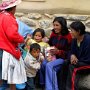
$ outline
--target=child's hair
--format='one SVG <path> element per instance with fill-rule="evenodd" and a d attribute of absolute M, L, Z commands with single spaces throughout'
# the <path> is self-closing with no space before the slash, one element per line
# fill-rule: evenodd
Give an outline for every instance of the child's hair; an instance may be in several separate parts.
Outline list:
<path fill-rule="evenodd" d="M 33 49 L 37 50 L 38 48 L 41 52 L 41 48 L 39 44 L 35 43 L 34 43 L 30 45 L 30 51 L 29 51 L 30 53 Z"/>
<path fill-rule="evenodd" d="M 39 28 L 35 29 L 35 31 L 33 33 L 32 38 L 34 38 L 34 36 L 36 33 L 37 32 L 41 32 L 42 38 L 46 37 L 45 36 L 45 31 L 43 29 Z"/>

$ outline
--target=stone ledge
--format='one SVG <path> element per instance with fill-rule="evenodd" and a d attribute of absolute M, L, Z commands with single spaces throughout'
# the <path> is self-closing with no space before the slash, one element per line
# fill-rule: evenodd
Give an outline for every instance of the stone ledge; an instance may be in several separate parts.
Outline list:
<path fill-rule="evenodd" d="M 58 13 L 73 14 L 90 14 L 90 10 L 89 6 L 90 8 L 89 2 L 90 4 L 90 1 L 82 0 L 47 0 L 44 2 L 31 2 L 23 1 L 19 6 L 18 4 L 17 9 L 18 11 L 27 12 L 27 11 L 31 13 L 33 12 L 44 13 L 50 13 L 48 14 Z M 75 4 L 76 3 L 78 4 Z"/>
<path fill-rule="evenodd" d="M 90 11 L 86 10 L 88 11 L 84 10 L 81 10 L 69 8 L 52 8 L 46 9 L 48 8 L 38 9 L 39 8 L 33 9 L 35 8 L 31 9 L 23 8 L 19 8 L 18 7 L 17 12 L 28 13 L 26 12 L 31 13 L 40 13 L 41 14 L 45 13 L 52 14 L 57 14 L 55 13 L 59 14 L 57 13 L 66 14 L 79 14 L 86 15 L 90 15 Z"/>

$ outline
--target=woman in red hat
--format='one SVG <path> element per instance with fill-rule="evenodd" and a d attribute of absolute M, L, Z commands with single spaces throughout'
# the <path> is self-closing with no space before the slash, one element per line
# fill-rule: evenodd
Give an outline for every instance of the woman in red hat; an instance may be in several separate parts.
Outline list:
<path fill-rule="evenodd" d="M 22 1 L 20 0 L 4 0 L 0 6 L 0 10 L 2 10 L 2 12 L 0 14 L 0 42 L 1 40 L 0 45 L 0 83 L 2 83 L 2 80 L 7 80 L 7 83 L 10 84 L 10 89 L 12 90 L 16 90 L 15 85 L 16 84 L 18 84 L 26 82 L 26 74 L 23 61 L 21 57 L 21 53 L 19 47 L 18 49 L 18 44 L 21 43 L 25 42 L 24 41 L 23 37 L 18 33 L 18 25 L 16 21 L 16 19 L 14 15 L 16 10 L 16 5 L 17 5 Z"/>

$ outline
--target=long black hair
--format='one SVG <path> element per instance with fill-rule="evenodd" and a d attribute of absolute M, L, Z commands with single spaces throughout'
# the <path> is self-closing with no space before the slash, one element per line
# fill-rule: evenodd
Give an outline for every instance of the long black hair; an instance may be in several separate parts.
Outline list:
<path fill-rule="evenodd" d="M 55 17 L 55 20 L 54 18 L 53 23 L 57 21 L 61 26 L 61 35 L 63 35 L 63 36 L 68 34 L 69 32 L 68 28 L 67 27 L 67 22 L 65 18 L 63 17 Z M 54 29 L 53 30 L 54 32 Z"/>

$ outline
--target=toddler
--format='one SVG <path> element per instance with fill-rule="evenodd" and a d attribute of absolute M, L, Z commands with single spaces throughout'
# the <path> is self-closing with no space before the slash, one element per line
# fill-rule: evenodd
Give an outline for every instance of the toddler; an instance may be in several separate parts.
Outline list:
<path fill-rule="evenodd" d="M 28 53 L 27 51 L 27 54 L 24 60 L 26 72 L 27 78 L 26 86 L 27 90 L 34 90 L 35 89 L 34 82 L 34 77 L 35 77 L 38 70 L 39 68 L 40 70 L 40 62 L 38 61 L 41 49 L 39 44 L 35 43 L 34 43 L 30 45 L 30 49 Z"/>

